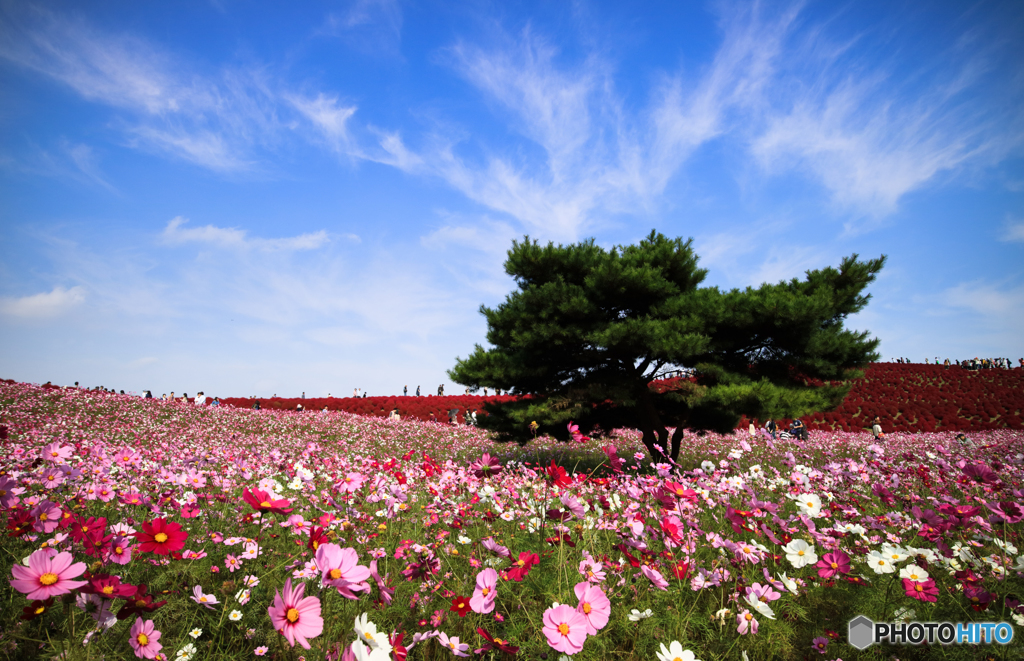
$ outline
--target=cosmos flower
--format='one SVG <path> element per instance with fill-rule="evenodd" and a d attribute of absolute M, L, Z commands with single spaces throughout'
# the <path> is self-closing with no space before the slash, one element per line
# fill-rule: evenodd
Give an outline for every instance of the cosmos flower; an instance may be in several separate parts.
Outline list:
<path fill-rule="evenodd" d="M 584 614 L 567 605 L 560 605 L 546 610 L 543 616 L 543 626 L 542 631 L 547 639 L 549 646 L 557 651 L 572 655 L 582 650 L 587 634 L 588 623 Z"/>
<path fill-rule="evenodd" d="M 23 593 L 31 600 L 41 600 L 67 593 L 86 584 L 88 582 L 71 580 L 86 572 L 86 564 L 82 562 L 74 563 L 72 553 L 62 552 L 51 556 L 50 549 L 40 549 L 30 554 L 28 567 L 16 564 L 12 568 L 13 579 L 9 581 L 13 588 Z"/>
<path fill-rule="evenodd" d="M 293 648 L 297 641 L 304 649 L 311 649 L 308 640 L 322 634 L 324 624 L 321 615 L 321 601 L 316 597 L 303 597 L 305 584 L 300 583 L 294 589 L 288 577 L 282 591 L 275 591 L 274 603 L 268 609 L 268 613 L 275 629 L 285 637 Z"/>
<path fill-rule="evenodd" d="M 161 632 L 156 630 L 153 621 L 149 620 L 144 621 L 139 617 L 130 629 L 130 633 L 129 642 L 136 656 L 145 659 L 154 659 L 162 648 L 161 644 L 157 642 L 161 636 Z"/>

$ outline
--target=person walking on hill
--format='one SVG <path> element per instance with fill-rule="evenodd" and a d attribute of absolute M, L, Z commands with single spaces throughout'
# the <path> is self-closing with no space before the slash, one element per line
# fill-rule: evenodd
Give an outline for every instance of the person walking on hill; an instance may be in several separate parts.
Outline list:
<path fill-rule="evenodd" d="M 416 389 L 416 393 L 415 393 L 417 397 L 421 396 L 421 390 L 419 385 L 417 385 Z"/>
<path fill-rule="evenodd" d="M 408 386 L 406 385 L 404 386 L 403 387 L 403 396 L 408 396 Z"/>
<path fill-rule="evenodd" d="M 438 396 L 444 396 L 444 388 L 443 384 L 442 384 L 438 386 L 437 395 Z"/>

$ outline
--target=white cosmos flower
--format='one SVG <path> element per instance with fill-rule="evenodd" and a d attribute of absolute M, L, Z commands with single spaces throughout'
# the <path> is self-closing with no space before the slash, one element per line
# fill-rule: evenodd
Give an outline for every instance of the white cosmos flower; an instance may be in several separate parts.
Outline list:
<path fill-rule="evenodd" d="M 753 610 L 755 610 L 761 615 L 770 619 L 775 619 L 774 611 L 769 607 L 767 603 L 762 601 L 755 594 L 748 594 L 745 598 L 745 600 Z"/>
<path fill-rule="evenodd" d="M 656 653 L 659 661 L 701 661 L 695 658 L 695 653 L 689 650 L 684 650 L 678 641 L 672 641 L 667 649 L 663 642 L 660 647 L 660 651 Z"/>
<path fill-rule="evenodd" d="M 628 616 L 627 616 L 629 620 L 634 622 L 651 617 L 653 615 L 653 611 L 651 609 L 647 609 L 642 612 L 636 609 L 632 609 Z"/>
<path fill-rule="evenodd" d="M 896 546 L 886 544 L 883 545 L 881 553 L 889 558 L 892 563 L 901 562 L 909 557 L 909 555 L 906 550 Z"/>
<path fill-rule="evenodd" d="M 818 518 L 822 505 L 819 495 L 807 493 L 809 494 L 802 494 L 795 499 L 798 505 L 798 510 L 812 518 Z"/>
<path fill-rule="evenodd" d="M 787 576 L 785 572 L 782 572 L 779 577 L 780 580 L 789 592 L 796 594 L 798 589 L 797 583 L 792 579 Z"/>
<path fill-rule="evenodd" d="M 866 561 L 869 567 L 871 567 L 876 574 L 885 574 L 894 572 L 894 567 L 888 556 L 884 555 L 876 550 L 872 550 L 869 554 Z"/>
<path fill-rule="evenodd" d="M 242 618 L 243 614 L 242 612 L 237 610 L 233 610 L 229 615 L 229 619 L 232 621 L 238 621 Z"/>
<path fill-rule="evenodd" d="M 909 579 L 915 582 L 924 582 L 929 578 L 929 574 L 922 568 L 915 564 L 909 564 L 901 569 L 899 575 L 901 579 Z"/>
<path fill-rule="evenodd" d="M 385 650 L 388 655 L 392 652 L 392 647 L 386 634 L 377 630 L 375 623 L 368 621 L 368 613 L 364 613 L 355 619 L 354 631 L 360 642 L 370 646 L 373 651 L 380 649 Z"/>
<path fill-rule="evenodd" d="M 817 562 L 818 558 L 812 546 L 802 539 L 793 539 L 790 543 L 785 546 L 786 557 L 796 570 Z"/>

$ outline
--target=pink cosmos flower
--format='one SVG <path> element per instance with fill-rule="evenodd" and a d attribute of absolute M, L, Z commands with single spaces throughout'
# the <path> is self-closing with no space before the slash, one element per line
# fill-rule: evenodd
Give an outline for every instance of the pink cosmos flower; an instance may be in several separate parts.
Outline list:
<path fill-rule="evenodd" d="M 128 538 L 120 535 L 115 535 L 111 541 L 109 556 L 109 561 L 122 565 L 128 564 L 131 560 L 133 548 Z"/>
<path fill-rule="evenodd" d="M 274 604 L 267 609 L 273 625 L 288 641 L 293 648 L 297 641 L 305 649 L 311 649 L 307 639 L 319 636 L 323 631 L 324 622 L 321 616 L 321 601 L 316 597 L 303 597 L 305 585 L 301 583 L 293 588 L 290 578 L 287 578 L 282 592 L 275 591 Z"/>
<path fill-rule="evenodd" d="M 929 578 L 922 582 L 913 581 L 912 579 L 903 579 L 902 581 L 906 596 L 909 596 L 920 601 L 933 602 L 937 601 L 938 590 L 933 579 Z"/>
<path fill-rule="evenodd" d="M 812 640 L 812 648 L 824 656 L 828 643 L 828 639 L 823 636 L 819 636 Z"/>
<path fill-rule="evenodd" d="M 498 575 L 495 569 L 488 568 L 478 573 L 476 580 L 476 588 L 469 602 L 471 608 L 475 613 L 482 614 L 489 613 L 494 610 L 494 602 L 496 595 L 496 584 Z"/>
<path fill-rule="evenodd" d="M 668 583 L 659 571 L 644 564 L 641 568 L 641 572 L 650 580 L 655 587 L 662 590 L 667 590 Z"/>
<path fill-rule="evenodd" d="M 241 568 L 242 563 L 237 557 L 231 554 L 227 554 L 225 561 L 225 565 L 229 570 L 232 574 L 236 570 Z"/>
<path fill-rule="evenodd" d="M 161 632 L 155 630 L 155 626 L 152 620 L 143 621 L 142 617 L 137 617 L 136 621 L 131 628 L 129 642 L 132 647 L 134 652 L 137 657 L 147 659 L 155 659 L 162 645 L 157 642 L 161 636 Z"/>
<path fill-rule="evenodd" d="M 193 588 L 193 595 L 192 599 L 197 603 L 204 606 L 209 609 L 213 609 L 214 605 L 218 604 L 219 602 L 216 596 L 212 594 L 205 594 L 200 586 L 198 585 Z"/>
<path fill-rule="evenodd" d="M 336 588 L 341 595 L 353 600 L 359 597 L 354 593 L 370 590 L 367 581 L 371 573 L 369 568 L 358 564 L 358 553 L 352 548 L 348 547 L 343 549 L 336 544 L 326 543 L 318 547 L 315 556 L 316 567 L 321 572 L 323 585 L 329 585 Z"/>
<path fill-rule="evenodd" d="M 498 543 L 491 537 L 488 537 L 480 541 L 482 546 L 489 551 L 501 557 L 510 558 L 511 554 L 510 550 L 506 547 Z"/>
<path fill-rule="evenodd" d="M 54 531 L 57 527 L 61 520 L 61 511 L 55 503 L 45 500 L 36 505 L 31 511 L 32 516 L 36 518 L 33 524 L 33 529 L 37 532 L 48 534 Z"/>
<path fill-rule="evenodd" d="M 61 446 L 59 442 L 55 441 L 44 446 L 41 451 L 41 457 L 46 461 L 58 463 L 64 463 L 64 460 L 69 459 L 73 453 L 73 448 L 66 446 Z"/>
<path fill-rule="evenodd" d="M 749 610 L 745 609 L 737 615 L 737 621 L 738 625 L 737 630 L 739 634 L 744 635 L 748 633 L 752 634 L 756 634 L 758 630 L 758 622 L 750 612 Z"/>
<path fill-rule="evenodd" d="M 353 493 L 360 489 L 366 479 L 359 472 L 349 472 L 344 478 L 335 485 L 342 492 Z"/>
<path fill-rule="evenodd" d="M 848 555 L 841 551 L 834 552 L 825 554 L 821 560 L 815 566 L 819 569 L 818 575 L 823 578 L 830 578 L 838 574 L 845 574 L 850 572 L 850 559 Z"/>
<path fill-rule="evenodd" d="M 453 655 L 460 657 L 469 657 L 468 653 L 469 645 L 465 643 L 461 643 L 458 636 L 454 636 L 450 638 L 443 632 L 438 632 L 438 641 L 445 647 L 449 648 Z"/>
<path fill-rule="evenodd" d="M 73 563 L 73 556 L 66 551 L 51 556 L 53 549 L 40 549 L 31 554 L 28 567 L 16 564 L 11 568 L 14 578 L 9 580 L 13 588 L 25 594 L 28 600 L 41 600 L 68 593 L 88 582 L 72 580 L 85 572 L 87 565 L 83 562 Z"/>
<path fill-rule="evenodd" d="M 602 563 L 598 560 L 592 558 L 581 561 L 578 568 L 581 575 L 587 578 L 589 582 L 595 583 L 599 583 L 604 581 L 606 577 Z"/>
<path fill-rule="evenodd" d="M 579 601 L 577 611 L 583 614 L 587 621 L 586 631 L 588 635 L 594 635 L 608 623 L 610 614 L 610 602 L 601 588 L 588 582 L 582 582 L 575 585 L 574 591 Z"/>
<path fill-rule="evenodd" d="M 572 655 L 581 651 L 587 636 L 587 620 L 583 613 L 577 611 L 567 605 L 560 605 L 556 607 L 547 609 L 543 616 L 543 632 L 547 639 L 549 646 L 557 651 Z"/>

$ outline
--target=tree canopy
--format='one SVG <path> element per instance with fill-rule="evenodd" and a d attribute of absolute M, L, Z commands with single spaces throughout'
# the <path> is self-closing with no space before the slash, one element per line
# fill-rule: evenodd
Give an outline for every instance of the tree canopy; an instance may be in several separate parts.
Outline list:
<path fill-rule="evenodd" d="M 878 340 L 843 327 L 847 316 L 863 309 L 871 296 L 864 293 L 885 263 L 885 256 L 861 262 L 855 253 L 839 265 L 806 272 L 806 278 L 725 291 L 701 285 L 706 276 L 688 239 L 670 239 L 654 231 L 638 244 L 602 249 L 592 239 L 569 245 L 541 245 L 527 237 L 513 243 L 504 267 L 517 286 L 497 308 L 480 307 L 488 323 L 487 349 L 479 345 L 447 373 L 454 382 L 473 388 L 490 387 L 525 396 L 511 402 L 489 405 L 483 425 L 505 436 L 525 438 L 531 420 L 556 433 L 571 419 L 586 433 L 598 425 L 603 429 L 634 427 L 642 430 L 644 443 L 654 458 L 677 457 L 685 429 L 731 431 L 742 415 L 761 419 L 798 416 L 836 408 L 850 387 L 843 382 L 861 375 L 858 369 L 877 359 Z M 666 383 L 658 381 L 682 368 L 691 368 L 693 377 Z"/>

